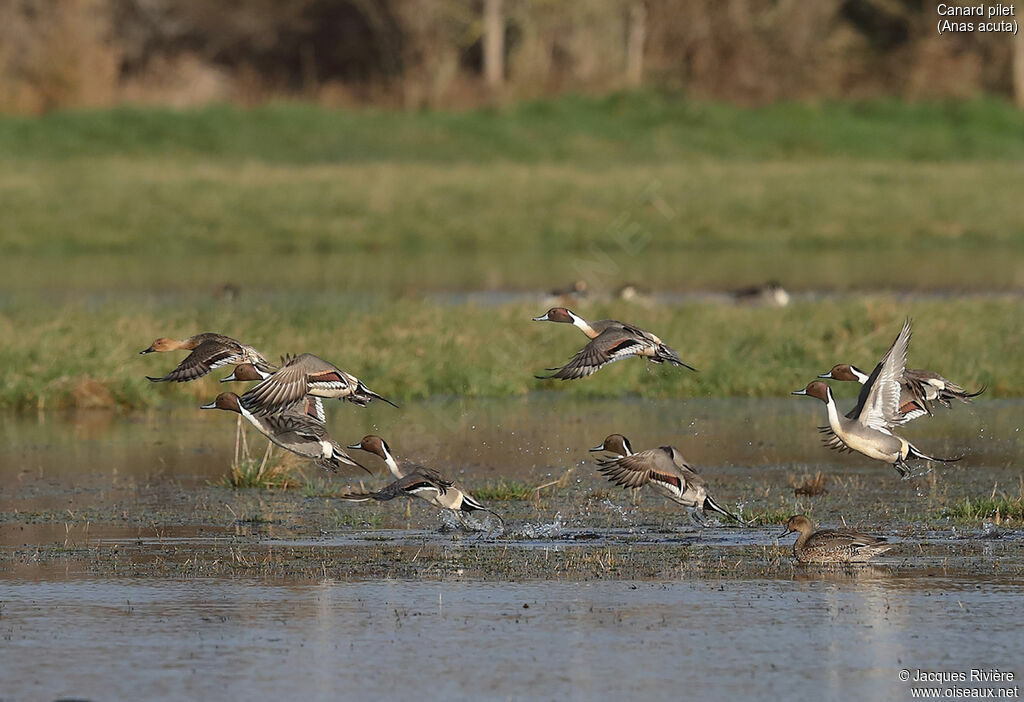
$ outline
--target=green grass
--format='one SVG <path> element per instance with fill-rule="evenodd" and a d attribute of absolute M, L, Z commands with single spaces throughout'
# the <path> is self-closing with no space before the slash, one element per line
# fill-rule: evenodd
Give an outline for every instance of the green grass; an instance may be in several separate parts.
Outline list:
<path fill-rule="evenodd" d="M 548 388 L 578 396 L 763 396 L 785 394 L 840 360 L 869 365 L 881 355 L 907 314 L 917 318 L 910 364 L 940 371 L 969 388 L 988 382 L 991 398 L 1024 396 L 1024 368 L 1017 361 L 1024 311 L 1016 298 L 985 297 L 908 300 L 876 293 L 881 290 L 1018 290 L 1024 273 L 1024 213 L 1017 188 L 1024 175 L 1024 139 L 1017 110 L 992 100 L 948 105 L 899 103 L 782 105 L 750 110 L 641 92 L 599 99 L 569 98 L 465 113 L 340 111 L 287 103 L 249 111 L 224 107 L 185 112 L 139 109 L 55 113 L 39 119 L 0 117 L 0 368 L 0 408 L 141 407 L 206 400 L 224 388 L 212 380 L 173 387 L 152 385 L 143 378 L 174 367 L 180 355 L 137 356 L 155 337 L 217 330 L 239 337 L 270 354 L 313 351 L 359 374 L 376 390 L 399 401 L 438 395 L 494 397 Z M 532 374 L 567 360 L 583 341 L 572 329 L 527 321 L 547 307 L 543 290 L 583 278 L 595 294 L 575 306 L 581 315 L 626 319 L 657 332 L 702 372 L 648 367 L 631 359 L 574 384 L 540 383 Z M 855 289 L 869 294 L 795 303 L 786 309 L 744 308 L 701 298 L 676 304 L 609 303 L 616 286 L 635 282 L 656 292 L 723 289 L 772 279 L 794 289 Z M 468 302 L 445 294 L 466 289 L 521 292 Z M 216 295 L 227 282 L 242 289 L 237 301 Z"/>
<path fill-rule="evenodd" d="M 1024 210 L 1018 206 L 1018 184 L 1024 176 L 1024 137 L 1015 108 L 992 100 L 954 104 L 779 105 L 753 110 L 641 92 L 600 99 L 572 98 L 464 113 L 341 111 L 291 104 L 248 110 L 223 107 L 184 112 L 138 109 L 55 113 L 39 119 L 0 117 L 0 292 L 56 295 L 90 291 L 158 294 L 191 290 L 210 293 L 228 281 L 239 285 L 250 300 L 262 294 L 323 289 L 416 294 L 425 289 L 529 288 L 542 290 L 580 278 L 605 292 L 629 281 L 661 290 L 719 289 L 777 278 L 794 288 L 1017 288 L 1024 258 Z"/>
<path fill-rule="evenodd" d="M 974 523 L 989 520 L 995 520 L 998 524 L 1007 521 L 1014 521 L 1019 522 L 1024 519 L 1024 497 L 1018 497 L 1014 498 L 1003 496 L 999 497 L 978 498 L 972 499 L 968 497 L 940 511 L 939 517 L 952 519 L 962 523 Z"/>
<path fill-rule="evenodd" d="M 1019 161 L 1024 155 L 1019 112 L 1010 104 L 996 100 L 908 104 L 892 101 L 861 103 L 778 104 L 755 109 L 690 100 L 678 94 L 639 91 L 600 98 L 568 97 L 465 112 L 423 111 L 331 110 L 315 106 L 285 103 L 250 110 L 217 106 L 188 112 L 143 108 L 56 112 L 41 118 L 0 117 L 0 157 L 55 160 L 114 155 L 300 164 L 408 161 L 439 163 L 510 161 L 522 163 L 662 163 L 700 158 L 776 160 L 831 157 L 943 161 L 973 159 Z"/>
<path fill-rule="evenodd" d="M 531 499 L 535 494 L 533 486 L 521 480 L 500 479 L 478 486 L 474 486 L 471 492 L 477 499 L 485 501 L 519 501 Z"/>
<path fill-rule="evenodd" d="M 242 456 L 237 462 L 233 462 L 227 475 L 223 478 L 222 486 L 237 489 L 287 489 L 297 487 L 303 483 L 302 473 L 297 463 L 288 456 L 272 458 L 264 463 L 262 456 L 258 457 L 246 457 Z"/>
<path fill-rule="evenodd" d="M 38 304 L 6 309 L 0 316 L 0 367 L 19 369 L 0 376 L 0 407 L 30 408 L 179 406 L 206 402 L 227 387 L 215 381 L 229 372 L 223 368 L 201 381 L 183 384 L 152 384 L 144 376 L 164 373 L 179 363 L 182 353 L 138 355 L 155 337 L 217 330 L 240 338 L 273 357 L 288 352 L 313 351 L 358 375 L 377 392 L 400 402 L 434 396 L 499 397 L 547 389 L 579 397 L 660 397 L 783 396 L 841 361 L 869 366 L 882 356 L 908 314 L 917 320 L 909 356 L 912 367 L 935 369 L 971 390 L 986 382 L 990 388 L 983 399 L 1024 396 L 1024 368 L 1017 353 L 1024 344 L 1024 309 L 1017 299 L 976 298 L 905 302 L 888 297 L 855 297 L 819 302 L 798 302 L 781 309 L 712 304 L 635 306 L 624 303 L 579 306 L 578 311 L 589 318 L 624 318 L 657 333 L 699 371 L 648 365 L 638 359 L 623 360 L 577 382 L 539 381 L 533 375 L 569 359 L 586 338 L 571 326 L 529 321 L 544 308 L 526 303 L 485 306 L 406 300 L 348 305 L 328 298 L 237 307 L 211 302 L 193 305 L 116 300 L 99 303 L 69 303 L 57 308 Z"/>

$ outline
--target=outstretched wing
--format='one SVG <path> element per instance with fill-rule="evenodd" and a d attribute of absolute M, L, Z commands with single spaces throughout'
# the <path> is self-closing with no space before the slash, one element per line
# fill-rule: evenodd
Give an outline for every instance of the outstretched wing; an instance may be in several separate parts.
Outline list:
<path fill-rule="evenodd" d="M 201 343 L 173 370 L 162 378 L 148 377 L 152 382 L 185 382 L 197 379 L 224 365 L 239 363 L 243 361 L 241 350 L 236 346 L 227 346 L 220 342 L 213 340 L 208 340 Z"/>
<path fill-rule="evenodd" d="M 363 501 L 370 499 L 381 501 L 388 501 L 399 497 L 418 494 L 424 492 L 432 492 L 443 495 L 452 484 L 451 482 L 442 480 L 438 481 L 419 471 L 417 471 L 394 481 L 378 491 L 366 493 L 350 493 L 340 498 L 352 501 Z"/>
<path fill-rule="evenodd" d="M 542 379 L 556 378 L 563 380 L 578 379 L 591 375 L 607 364 L 636 355 L 645 345 L 638 340 L 626 337 L 612 341 L 612 334 L 618 335 L 617 330 L 606 330 L 592 340 L 586 345 L 566 364 L 557 370 L 551 375 L 542 377 Z"/>
<path fill-rule="evenodd" d="M 604 475 L 617 485 L 633 489 L 642 487 L 653 479 L 682 488 L 682 481 L 677 471 L 671 468 L 671 459 L 664 448 L 650 449 L 618 458 L 598 460 L 598 471 Z"/>
<path fill-rule="evenodd" d="M 857 420 L 865 426 L 880 431 L 888 432 L 891 427 L 902 423 L 903 418 L 900 412 L 900 401 L 902 390 L 901 382 L 905 369 L 907 352 L 911 335 L 911 320 L 908 318 L 900 332 L 865 385 L 870 386 L 863 406 Z"/>

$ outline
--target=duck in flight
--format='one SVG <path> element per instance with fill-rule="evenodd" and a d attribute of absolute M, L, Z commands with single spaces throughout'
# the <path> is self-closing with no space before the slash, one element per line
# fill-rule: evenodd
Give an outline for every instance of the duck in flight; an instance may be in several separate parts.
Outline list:
<path fill-rule="evenodd" d="M 862 398 L 848 417 L 840 414 L 830 387 L 821 380 L 812 381 L 802 390 L 794 391 L 793 395 L 804 395 L 818 399 L 826 403 L 829 425 L 820 429 L 826 435 L 825 444 L 830 448 L 841 451 L 855 451 L 871 458 L 889 463 L 905 478 L 911 474 L 906 460 L 913 459 L 942 462 L 954 462 L 961 459 L 942 459 L 926 455 L 905 439 L 894 434 L 891 429 L 906 421 L 900 405 L 902 394 L 900 379 L 903 375 L 911 333 L 911 323 L 909 318 L 861 391 Z"/>
<path fill-rule="evenodd" d="M 341 446 L 329 436 L 322 422 L 301 412 L 286 412 L 268 416 L 255 416 L 242 405 L 237 394 L 228 392 L 220 394 L 212 403 L 201 406 L 201 409 L 219 409 L 238 413 L 253 425 L 273 443 L 297 455 L 314 460 L 322 468 L 335 472 L 343 466 L 355 466 L 369 473 L 370 471 L 350 457 Z"/>
<path fill-rule="evenodd" d="M 466 521 L 465 515 L 478 511 L 488 512 L 496 517 L 503 526 L 503 519 L 495 512 L 486 507 L 474 498 L 463 488 L 455 482 L 447 479 L 435 470 L 407 460 L 397 461 L 385 440 L 375 435 L 367 435 L 358 443 L 346 448 L 369 452 L 383 459 L 396 480 L 376 492 L 348 493 L 339 498 L 353 502 L 363 502 L 371 500 L 388 501 L 398 497 L 417 497 L 443 510 L 447 510 L 454 514 L 461 524 L 468 529 L 477 528 Z"/>
<path fill-rule="evenodd" d="M 376 399 L 397 407 L 394 403 L 367 388 L 357 377 L 312 354 L 305 353 L 295 357 L 283 359 L 284 363 L 279 370 L 242 395 L 242 404 L 249 412 L 259 416 L 270 415 L 281 411 L 299 401 L 307 395 L 328 399 L 342 399 L 363 407 Z"/>
<path fill-rule="evenodd" d="M 940 404 L 948 409 L 952 407 L 951 401 L 955 399 L 965 403 L 970 403 L 971 399 L 980 395 L 987 389 L 984 385 L 975 392 L 966 392 L 963 387 L 932 371 L 921 369 L 905 369 L 900 379 L 901 393 L 899 409 L 901 420 L 897 424 L 902 424 L 922 416 L 932 414 L 932 409 L 935 404 Z M 858 404 L 847 416 L 859 411 L 863 399 L 871 376 L 851 364 L 837 364 L 827 373 L 819 375 L 819 378 L 846 381 L 856 381 L 862 385 L 861 395 L 858 400 Z"/>
<path fill-rule="evenodd" d="M 634 489 L 647 485 L 674 502 L 687 508 L 692 518 L 699 523 L 696 510 L 703 512 L 713 511 L 745 525 L 743 520 L 719 505 L 708 493 L 706 482 L 687 462 L 680 452 L 673 445 L 634 452 L 627 438 L 620 434 L 612 434 L 607 437 L 601 445 L 591 448 L 591 452 L 603 451 L 615 456 L 597 459 L 598 471 L 618 486 Z"/>
<path fill-rule="evenodd" d="M 146 377 L 153 382 L 187 382 L 203 377 L 215 369 L 225 365 L 249 364 L 262 373 L 274 371 L 274 366 L 257 350 L 230 337 L 216 333 L 204 332 L 182 340 L 178 340 L 164 337 L 156 339 L 149 347 L 141 351 L 140 354 L 185 350 L 192 351 L 177 367 L 163 377 Z"/>
<path fill-rule="evenodd" d="M 629 357 L 641 357 L 658 364 L 667 362 L 676 366 L 682 366 L 694 371 L 696 369 L 682 361 L 676 351 L 669 347 L 658 336 L 630 324 L 610 319 L 588 322 L 565 307 L 553 307 L 542 316 L 534 317 L 532 321 L 543 321 L 572 324 L 581 330 L 590 340 L 569 362 L 560 368 L 551 368 L 552 374 L 547 376 L 536 376 L 540 379 L 556 379 L 567 380 L 582 378 L 591 375 L 607 364 Z"/>

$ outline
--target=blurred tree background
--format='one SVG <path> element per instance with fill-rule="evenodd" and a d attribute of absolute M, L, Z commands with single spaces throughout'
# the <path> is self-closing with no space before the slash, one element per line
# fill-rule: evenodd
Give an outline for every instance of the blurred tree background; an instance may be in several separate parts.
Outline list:
<path fill-rule="evenodd" d="M 250 0 L 228 3 L 198 0 L 6 0 L 0 4 L 0 111 L 34 115 L 65 107 L 100 106 L 127 102 L 182 106 L 219 102 L 254 104 L 284 97 L 330 105 L 373 105 L 408 108 L 463 107 L 570 92 L 599 93 L 640 86 L 680 90 L 693 97 L 756 105 L 782 100 L 876 98 L 941 99 L 1014 94 L 1014 36 L 1002 33 L 936 34 L 936 2 L 921 0 L 596 0 Z"/>

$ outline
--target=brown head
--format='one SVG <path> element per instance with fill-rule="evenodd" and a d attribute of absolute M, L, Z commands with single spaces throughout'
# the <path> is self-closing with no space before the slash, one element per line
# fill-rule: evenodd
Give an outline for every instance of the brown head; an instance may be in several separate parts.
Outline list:
<path fill-rule="evenodd" d="M 144 354 L 155 352 L 167 352 L 186 348 L 184 342 L 166 337 L 162 337 L 157 339 L 147 348 L 139 353 Z"/>
<path fill-rule="evenodd" d="M 633 452 L 629 440 L 624 436 L 620 434 L 611 434 L 606 438 L 602 444 L 588 450 L 592 452 L 604 451 L 621 456 L 630 456 Z"/>
<path fill-rule="evenodd" d="M 545 321 L 567 323 L 574 324 L 574 316 L 572 312 L 566 308 L 562 307 L 553 307 L 544 314 L 538 317 L 534 317 L 532 321 Z"/>
<path fill-rule="evenodd" d="M 376 435 L 366 435 L 361 439 L 359 443 L 347 446 L 350 449 L 367 451 L 385 460 L 391 455 L 391 451 L 385 440 Z"/>
<path fill-rule="evenodd" d="M 858 373 L 862 377 L 867 375 L 860 371 L 850 364 L 836 364 L 827 374 L 823 374 L 818 376 L 820 378 L 832 379 L 842 381 L 859 381 Z"/>
<path fill-rule="evenodd" d="M 809 518 L 803 515 L 797 515 L 790 518 L 786 524 L 786 530 L 779 536 L 781 537 L 793 532 L 798 532 L 802 535 L 810 535 L 813 531 L 813 524 Z"/>
<path fill-rule="evenodd" d="M 269 377 L 270 373 L 263 373 L 250 363 L 239 364 L 230 375 L 222 379 L 221 382 L 240 381 L 258 381 Z"/>
<path fill-rule="evenodd" d="M 827 403 L 829 390 L 828 385 L 820 380 L 810 382 L 803 390 L 793 391 L 792 395 L 805 395 L 816 398 Z"/>
<path fill-rule="evenodd" d="M 214 402 L 201 406 L 200 409 L 221 409 L 241 413 L 240 399 L 237 394 L 229 392 L 218 394 Z"/>

